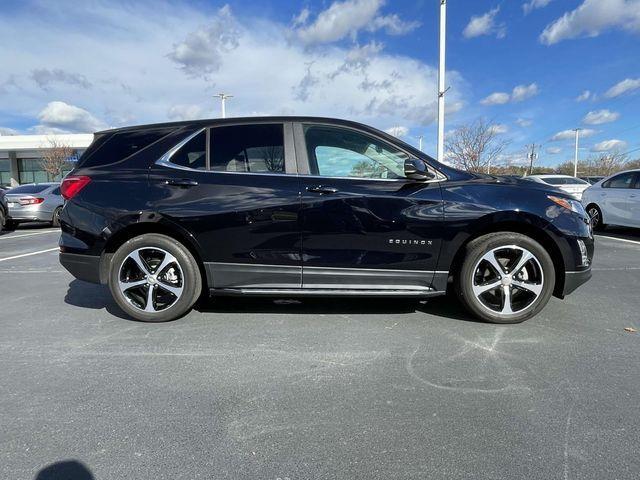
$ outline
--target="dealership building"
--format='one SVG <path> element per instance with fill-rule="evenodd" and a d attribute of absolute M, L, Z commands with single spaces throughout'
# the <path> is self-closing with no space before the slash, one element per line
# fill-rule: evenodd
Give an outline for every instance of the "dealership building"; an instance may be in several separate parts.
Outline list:
<path fill-rule="evenodd" d="M 53 134 L 51 135 L 0 135 L 0 186 L 15 186 L 26 183 L 36 183 L 61 180 L 58 178 L 52 178 L 42 167 L 42 156 L 47 149 L 51 148 L 53 143 L 70 147 L 74 152 L 69 159 L 69 169 L 71 169 L 74 163 L 80 156 L 93 140 L 93 134 Z"/>

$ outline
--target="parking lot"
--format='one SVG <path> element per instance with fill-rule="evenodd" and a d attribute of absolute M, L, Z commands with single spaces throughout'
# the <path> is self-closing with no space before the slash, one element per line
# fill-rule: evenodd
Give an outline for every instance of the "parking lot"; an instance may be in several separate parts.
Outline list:
<path fill-rule="evenodd" d="M 424 303 L 394 299 L 267 300 L 229 299 L 206 303 L 181 320 L 165 324 L 143 324 L 123 318 L 106 288 L 77 281 L 57 263 L 58 230 L 26 227 L 0 236 L 0 479 L 33 479 L 43 467 L 68 459 L 83 463 L 95 478 L 290 478 L 449 478 L 632 479 L 640 472 L 640 421 L 637 414 L 640 395 L 640 335 L 624 328 L 640 329 L 640 235 L 630 230 L 612 230 L 598 237 L 593 279 L 564 301 L 553 299 L 543 313 L 521 325 L 499 326 L 474 321 L 450 298 L 437 299 Z"/>

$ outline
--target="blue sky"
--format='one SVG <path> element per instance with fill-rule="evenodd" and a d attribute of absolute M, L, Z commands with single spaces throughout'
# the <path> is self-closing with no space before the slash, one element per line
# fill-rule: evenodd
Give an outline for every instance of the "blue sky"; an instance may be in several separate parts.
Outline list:
<path fill-rule="evenodd" d="M 310 114 L 350 118 L 389 130 L 415 145 L 422 134 L 426 152 L 434 154 L 438 18 L 438 1 L 343 0 L 339 1 L 201 1 L 183 2 L 145 1 L 4 1 L 0 20 L 0 133 L 83 132 L 129 124 L 216 117 L 220 110 L 211 95 L 223 90 L 235 95 L 227 104 L 228 115 Z M 640 156 L 640 0 L 448 0 L 448 101 L 447 132 L 479 117 L 487 118 L 511 145 L 502 162 L 522 162 L 527 144 L 540 144 L 540 162 L 549 166 L 573 158 L 572 128 L 584 128 L 580 154 L 582 158 L 611 150 L 630 151 L 630 157 Z"/>

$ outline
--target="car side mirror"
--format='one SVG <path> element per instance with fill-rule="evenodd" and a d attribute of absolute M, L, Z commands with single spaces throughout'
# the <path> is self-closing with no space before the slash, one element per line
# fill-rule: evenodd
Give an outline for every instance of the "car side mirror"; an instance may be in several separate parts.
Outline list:
<path fill-rule="evenodd" d="M 404 170 L 405 176 L 409 179 L 424 181 L 434 179 L 435 177 L 434 173 L 428 169 L 426 163 L 419 159 L 411 157 L 405 160 L 404 166 Z"/>

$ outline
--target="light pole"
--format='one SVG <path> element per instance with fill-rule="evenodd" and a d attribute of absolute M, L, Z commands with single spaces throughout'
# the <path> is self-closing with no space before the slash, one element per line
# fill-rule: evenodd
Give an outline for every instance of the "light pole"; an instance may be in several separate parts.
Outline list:
<path fill-rule="evenodd" d="M 214 94 L 214 98 L 220 98 L 221 100 L 221 118 L 226 118 L 226 114 L 225 103 L 226 99 L 231 98 L 234 96 L 229 94 L 224 93 L 220 93 L 215 95 Z"/>
<path fill-rule="evenodd" d="M 576 128 L 575 130 L 574 128 L 575 134 L 575 143 L 574 164 L 574 177 L 577 177 L 578 167 L 578 152 L 579 138 L 579 134 L 580 128 Z"/>
<path fill-rule="evenodd" d="M 440 25 L 439 48 L 439 61 L 438 84 L 438 128 L 437 151 L 437 158 L 441 163 L 444 159 L 444 131 L 445 109 L 445 71 L 446 49 L 446 0 L 440 0 Z"/>
<path fill-rule="evenodd" d="M 422 151 L 423 147 L 423 135 L 420 135 L 418 139 L 419 139 L 419 150 Z"/>

